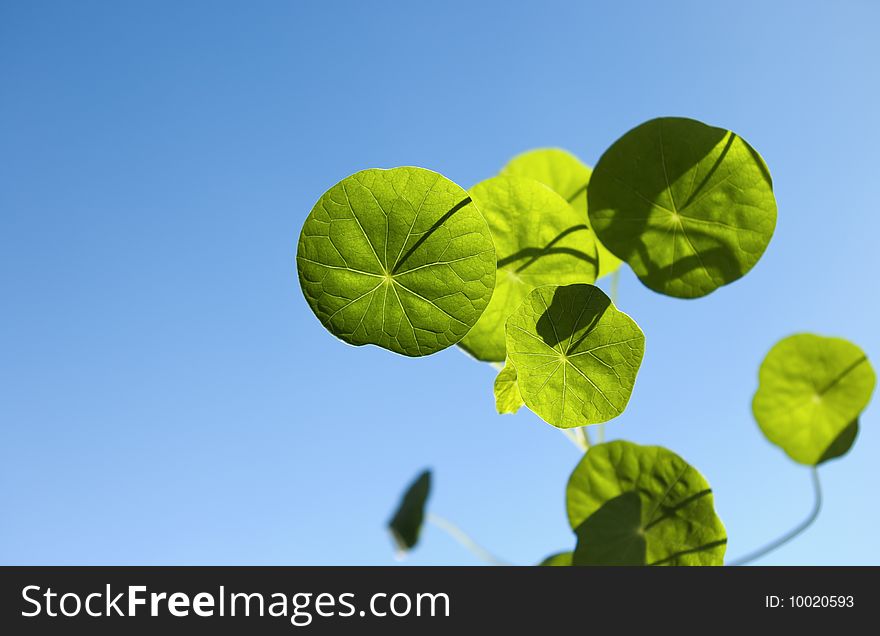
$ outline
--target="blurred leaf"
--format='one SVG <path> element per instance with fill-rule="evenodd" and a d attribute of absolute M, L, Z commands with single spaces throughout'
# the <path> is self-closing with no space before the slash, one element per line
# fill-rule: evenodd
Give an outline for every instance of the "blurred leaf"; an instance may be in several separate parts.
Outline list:
<path fill-rule="evenodd" d="M 520 176 L 534 179 L 544 184 L 566 199 L 587 224 L 587 189 L 592 170 L 572 154 L 559 148 L 539 148 L 522 153 L 510 160 L 501 171 L 502 175 Z M 597 241 L 597 248 L 599 264 L 598 278 L 606 276 L 619 268 L 621 261 Z"/>
<path fill-rule="evenodd" d="M 766 438 L 783 449 L 794 461 L 808 465 L 814 465 L 844 454 L 854 442 L 858 428 L 857 419 L 870 400 L 876 381 L 875 373 L 864 352 L 856 345 L 843 339 L 824 337 L 813 334 L 797 334 L 780 340 L 769 352 L 760 366 L 758 389 L 753 400 L 753 414 Z"/>
<path fill-rule="evenodd" d="M 431 354 L 458 342 L 477 321 L 491 298 L 495 280 L 495 251 L 487 224 L 464 190 L 441 175 L 421 168 L 403 167 L 389 170 L 371 169 L 359 172 L 338 183 L 322 196 L 306 220 L 298 244 L 297 261 L 300 284 L 310 306 L 327 330 L 352 345 L 374 344 L 411 357 Z"/>
<path fill-rule="evenodd" d="M 847 426 L 827 448 L 817 463 L 821 464 L 844 455 L 851 449 L 858 435 L 859 429 L 859 420 L 854 420 L 851 424 Z"/>
<path fill-rule="evenodd" d="M 570 428 L 607 421 L 622 413 L 630 397 L 644 352 L 645 338 L 638 326 L 630 317 L 615 308 L 608 297 L 597 287 L 586 283 L 566 286 L 542 286 L 533 291 L 507 321 L 507 338 L 509 357 L 516 369 L 518 386 L 526 406 L 547 422 L 559 428 Z"/>
<path fill-rule="evenodd" d="M 531 179 L 516 177 L 494 177 L 478 184 L 471 189 L 473 199 L 488 222 L 496 248 L 498 269 L 493 296 L 482 317 L 459 345 L 481 361 L 498 362 L 505 361 L 505 320 L 535 286 L 551 283 L 594 282 L 597 270 L 596 243 L 583 215 L 578 215 L 565 200 L 547 187 Z"/>
<path fill-rule="evenodd" d="M 400 551 L 405 552 L 415 547 L 419 538 L 425 515 L 425 505 L 430 492 L 431 480 L 431 474 L 430 470 L 425 470 L 417 477 L 404 494 L 399 505 L 388 526 L 397 547 Z"/>
<path fill-rule="evenodd" d="M 624 441 L 614 441 L 590 448 L 570 477 L 567 488 L 567 506 L 569 522 L 579 538 L 573 559 L 574 565 L 722 565 L 726 546 L 726 532 L 714 509 L 712 492 L 703 476 L 672 451 L 656 446 L 642 446 Z"/>
<path fill-rule="evenodd" d="M 569 551 L 567 552 L 562 552 L 551 555 L 546 558 L 540 563 L 537 565 L 542 566 L 552 566 L 556 567 L 563 566 L 572 566 L 572 561 L 573 553 Z"/>
<path fill-rule="evenodd" d="M 767 247 L 775 229 L 777 209 L 768 168 L 758 153 L 737 134 L 685 118 L 660 118 L 641 124 L 616 141 L 601 157 L 593 173 L 588 191 L 590 224 L 601 242 L 629 265 L 647 287 L 667 295 L 684 298 L 700 297 L 743 276 L 755 265 Z"/>

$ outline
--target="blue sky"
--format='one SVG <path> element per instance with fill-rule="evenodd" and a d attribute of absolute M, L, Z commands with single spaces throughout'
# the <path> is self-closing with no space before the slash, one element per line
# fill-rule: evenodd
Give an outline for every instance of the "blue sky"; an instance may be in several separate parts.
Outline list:
<path fill-rule="evenodd" d="M 351 348 L 333 339 L 314 318 L 298 290 L 294 257 L 299 228 L 315 201 L 332 183 L 361 168 L 416 164 L 437 170 L 466 187 L 493 174 L 514 154 L 538 146 L 562 146 L 592 164 L 619 135 L 646 119 L 663 115 L 689 116 L 737 131 L 762 153 L 773 173 L 780 214 L 776 234 L 764 258 L 747 277 L 698 301 L 682 301 L 650 293 L 628 270 L 622 274 L 619 305 L 639 321 L 648 339 L 645 359 L 628 411 L 608 426 L 608 435 L 672 448 L 707 475 L 729 534 L 729 557 L 745 553 L 797 523 L 811 508 L 810 475 L 763 439 L 749 412 L 759 362 L 775 340 L 799 330 L 846 337 L 880 358 L 875 277 L 880 261 L 876 177 L 880 106 L 878 4 L 867 2 L 392 3 L 388 2 L 4 2 L 0 10 L 0 518 L 0 564 L 392 564 L 385 524 L 404 485 L 425 465 L 436 470 L 431 509 L 463 526 L 480 542 L 510 561 L 526 564 L 574 544 L 564 514 L 564 484 L 579 455 L 560 433 L 528 413 L 496 417 L 491 396 L 492 371 L 453 348 L 426 359 L 406 359 L 375 348 Z M 820 519 L 804 537 L 761 562 L 779 564 L 880 564 L 876 529 L 880 410 L 875 402 L 862 417 L 862 431 L 851 454 L 822 468 L 827 503 Z M 477 561 L 439 531 L 430 527 L 408 564 L 469 564 Z"/>

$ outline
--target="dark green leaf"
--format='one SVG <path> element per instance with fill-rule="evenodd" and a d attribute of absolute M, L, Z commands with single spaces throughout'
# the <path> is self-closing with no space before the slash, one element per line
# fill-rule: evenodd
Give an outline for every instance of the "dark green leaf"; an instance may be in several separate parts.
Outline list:
<path fill-rule="evenodd" d="M 403 552 L 410 550 L 417 544 L 425 516 L 425 505 L 430 492 L 431 474 L 430 470 L 424 470 L 409 487 L 403 496 L 397 510 L 388 524 L 389 529 L 398 549 Z"/>

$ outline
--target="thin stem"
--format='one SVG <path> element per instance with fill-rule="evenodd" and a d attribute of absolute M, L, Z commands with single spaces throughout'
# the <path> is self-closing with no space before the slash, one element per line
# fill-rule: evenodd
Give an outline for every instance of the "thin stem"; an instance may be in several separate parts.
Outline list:
<path fill-rule="evenodd" d="M 587 426 L 583 426 L 577 429 L 576 429 L 579 433 L 582 438 L 586 451 L 592 446 L 592 441 L 589 434 L 588 428 Z"/>
<path fill-rule="evenodd" d="M 427 521 L 445 532 L 473 554 L 479 559 L 491 565 L 498 566 L 508 566 L 510 564 L 495 556 L 476 542 L 465 532 L 452 522 L 444 518 L 428 512 Z"/>
<path fill-rule="evenodd" d="M 578 450 L 585 452 L 590 448 L 590 441 L 583 426 L 582 428 L 570 429 L 560 429 L 567 439 L 573 443 Z"/>
<path fill-rule="evenodd" d="M 822 493 L 818 470 L 815 466 L 811 468 L 811 474 L 814 493 L 814 503 L 813 508 L 808 517 L 797 526 L 777 539 L 764 546 L 727 564 L 735 567 L 748 564 L 783 546 L 803 532 L 814 522 L 819 515 L 822 507 Z"/>
<path fill-rule="evenodd" d="M 612 301 L 616 306 L 618 302 L 618 297 L 619 281 L 620 277 L 619 268 L 610 275 L 610 292 L 609 294 Z"/>

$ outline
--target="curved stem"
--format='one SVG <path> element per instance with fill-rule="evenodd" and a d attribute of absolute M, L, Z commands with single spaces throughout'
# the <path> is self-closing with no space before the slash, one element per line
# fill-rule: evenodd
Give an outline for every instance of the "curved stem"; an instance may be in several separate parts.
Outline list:
<path fill-rule="evenodd" d="M 490 565 L 499 566 L 506 566 L 510 564 L 498 558 L 481 546 L 475 541 L 465 532 L 452 522 L 435 514 L 429 513 L 426 520 L 445 532 L 478 558 Z"/>
<path fill-rule="evenodd" d="M 816 519 L 820 513 L 822 505 L 822 494 L 821 485 L 819 479 L 818 470 L 815 466 L 811 468 L 811 474 L 814 493 L 814 505 L 812 510 L 807 518 L 797 526 L 777 539 L 764 546 L 729 563 L 730 566 L 739 566 L 748 564 L 783 546 L 806 530 Z"/>

